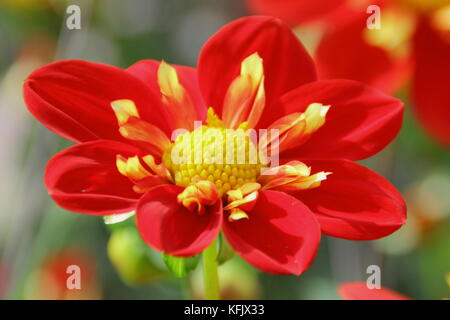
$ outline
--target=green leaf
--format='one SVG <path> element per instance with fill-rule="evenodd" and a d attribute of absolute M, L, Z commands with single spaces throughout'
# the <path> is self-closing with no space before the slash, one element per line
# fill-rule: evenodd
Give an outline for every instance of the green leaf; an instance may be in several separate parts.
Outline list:
<path fill-rule="evenodd" d="M 223 264 L 234 256 L 235 252 L 231 246 L 229 244 L 221 232 L 219 235 L 219 249 L 217 257 L 217 261 L 219 265 Z"/>
<path fill-rule="evenodd" d="M 126 220 L 135 215 L 135 211 L 132 211 L 132 212 L 121 214 L 117 214 L 105 216 L 103 217 L 104 219 L 104 223 L 108 225 L 109 224 L 114 224 L 122 222 Z"/>
<path fill-rule="evenodd" d="M 163 260 L 170 272 L 175 276 L 181 278 L 186 276 L 188 272 L 195 269 L 199 261 L 199 255 L 194 256 L 190 257 L 179 257 L 171 256 L 163 254 Z"/>

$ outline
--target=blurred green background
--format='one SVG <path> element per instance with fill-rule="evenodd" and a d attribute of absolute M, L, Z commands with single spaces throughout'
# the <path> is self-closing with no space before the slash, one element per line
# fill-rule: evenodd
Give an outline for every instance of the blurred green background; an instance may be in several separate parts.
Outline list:
<path fill-rule="evenodd" d="M 163 59 L 171 63 L 195 66 L 197 55 L 203 43 L 222 25 L 247 13 L 243 0 L 101 0 L 97 1 L 31 0 L 0 0 L 0 294 L 0 298 L 9 299 L 173 299 L 202 297 L 201 266 L 184 278 L 176 278 L 169 275 L 160 255 L 144 245 L 130 221 L 106 226 L 101 218 L 67 212 L 54 205 L 43 186 L 43 173 L 49 157 L 71 144 L 44 128 L 26 110 L 22 97 L 22 81 L 36 68 L 52 61 L 76 58 L 126 67 L 141 59 Z M 450 290 L 444 279 L 450 270 L 450 153 L 427 137 L 407 108 L 403 127 L 397 139 L 381 153 L 363 163 L 388 178 L 403 194 L 408 204 L 408 222 L 401 230 L 382 240 L 367 242 L 352 242 L 324 236 L 317 257 L 311 267 L 301 277 L 268 275 L 255 270 L 236 257 L 219 268 L 223 296 L 227 298 L 298 299 L 339 299 L 335 288 L 342 282 L 368 279 L 367 266 L 375 264 L 382 268 L 382 285 L 417 299 L 439 299 L 450 296 Z M 66 289 L 66 267 L 71 264 L 80 265 L 82 272 L 82 289 L 73 292 Z M 70 3 L 81 6 L 82 30 L 69 30 L 65 27 L 66 9 Z M 409 106 L 401 91 L 397 95 Z"/>

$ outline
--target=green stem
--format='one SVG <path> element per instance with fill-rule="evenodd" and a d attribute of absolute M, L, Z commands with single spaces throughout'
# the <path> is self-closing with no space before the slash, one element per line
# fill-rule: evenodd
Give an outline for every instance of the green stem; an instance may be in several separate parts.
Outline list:
<path fill-rule="evenodd" d="M 217 255 L 217 242 L 215 239 L 208 248 L 203 251 L 203 262 L 204 284 L 204 294 L 206 300 L 219 300 L 219 289 L 218 268 L 217 259 L 216 261 Z"/>

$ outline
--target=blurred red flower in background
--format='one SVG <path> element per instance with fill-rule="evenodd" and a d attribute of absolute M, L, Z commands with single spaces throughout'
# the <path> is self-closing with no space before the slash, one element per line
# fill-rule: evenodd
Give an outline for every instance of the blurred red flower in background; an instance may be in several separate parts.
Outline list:
<path fill-rule="evenodd" d="M 142 237 L 153 248 L 174 256 L 190 256 L 202 252 L 222 231 L 231 245 L 247 262 L 266 272 L 301 274 L 314 259 L 321 233 L 351 240 L 377 239 L 394 232 L 405 222 L 405 206 L 401 195 L 386 179 L 353 161 L 370 157 L 385 147 L 397 134 L 401 126 L 403 103 L 355 80 L 317 80 L 313 61 L 290 29 L 277 19 L 266 17 L 246 17 L 228 24 L 211 37 L 202 49 L 197 69 L 145 59 L 124 70 L 112 66 L 75 60 L 60 61 L 43 67 L 32 73 L 24 84 L 24 98 L 31 113 L 51 130 L 79 144 L 62 151 L 49 161 L 45 175 L 45 183 L 50 195 L 61 207 L 77 212 L 98 215 L 109 215 L 136 211 L 137 226 Z M 201 132 L 204 137 L 194 148 L 214 148 L 216 144 L 207 139 L 214 134 L 223 136 L 227 129 L 247 129 L 276 128 L 280 133 L 280 167 L 270 169 L 270 175 L 260 175 L 260 169 L 266 166 L 260 159 L 255 164 L 205 164 L 206 155 L 202 164 L 178 164 L 171 159 L 173 149 L 190 150 L 192 137 Z M 255 145 L 247 138 L 241 145 L 237 145 L 233 157 L 240 151 L 247 155 L 253 149 L 269 149 L 274 141 L 267 137 L 264 144 Z M 169 139 L 173 131 L 181 128 L 188 129 L 172 143 Z M 203 121 L 203 127 L 194 128 L 194 119 Z"/>
<path fill-rule="evenodd" d="M 6 293 L 7 279 L 7 270 L 6 265 L 4 265 L 0 260 L 0 298 L 3 298 Z"/>
<path fill-rule="evenodd" d="M 97 276 L 95 259 L 83 249 L 73 248 L 65 248 L 62 250 L 49 254 L 43 261 L 37 270 L 30 274 L 27 284 L 25 293 L 27 299 L 49 300 L 68 300 L 101 299 L 101 293 L 99 283 Z M 69 287 L 68 282 L 72 282 L 70 278 L 76 272 L 68 267 L 76 265 L 79 278 L 79 288 Z"/>
<path fill-rule="evenodd" d="M 343 284 L 339 286 L 338 291 L 339 295 L 344 299 L 349 300 L 411 300 L 411 298 L 387 288 L 383 287 L 379 289 L 375 288 L 373 289 L 369 289 L 366 282 L 349 282 Z"/>
<path fill-rule="evenodd" d="M 411 78 L 411 96 L 415 113 L 420 122 L 431 136 L 445 146 L 450 147 L 450 128 L 448 124 L 450 117 L 449 99 L 450 75 L 450 3 L 446 0 L 410 0 L 404 1 L 396 0 L 356 1 L 344 0 L 320 1 L 296 0 L 248 0 L 249 9 L 254 13 L 273 15 L 286 20 L 293 26 L 304 25 L 311 22 L 318 22 L 325 28 L 324 35 L 319 44 L 315 54 L 320 78 L 341 78 L 358 80 L 390 93 L 399 88 L 407 79 Z M 366 21 L 370 15 L 365 11 L 371 5 L 378 5 L 381 9 L 381 29 L 368 29 Z"/>

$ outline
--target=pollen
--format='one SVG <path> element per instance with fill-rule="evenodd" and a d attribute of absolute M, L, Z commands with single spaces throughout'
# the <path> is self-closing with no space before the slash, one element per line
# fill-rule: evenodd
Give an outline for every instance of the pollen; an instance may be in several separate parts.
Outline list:
<path fill-rule="evenodd" d="M 188 132 L 178 135 L 175 141 L 167 151 L 163 155 L 162 160 L 165 167 L 169 169 L 176 184 L 181 186 L 186 187 L 200 180 L 208 180 L 215 184 L 217 190 L 220 196 L 223 196 L 227 191 L 236 189 L 247 183 L 256 181 L 264 165 L 260 158 L 256 145 L 253 141 L 249 131 L 244 131 L 241 127 L 235 130 L 225 128 L 221 126 L 203 125 L 190 132 Z"/>

